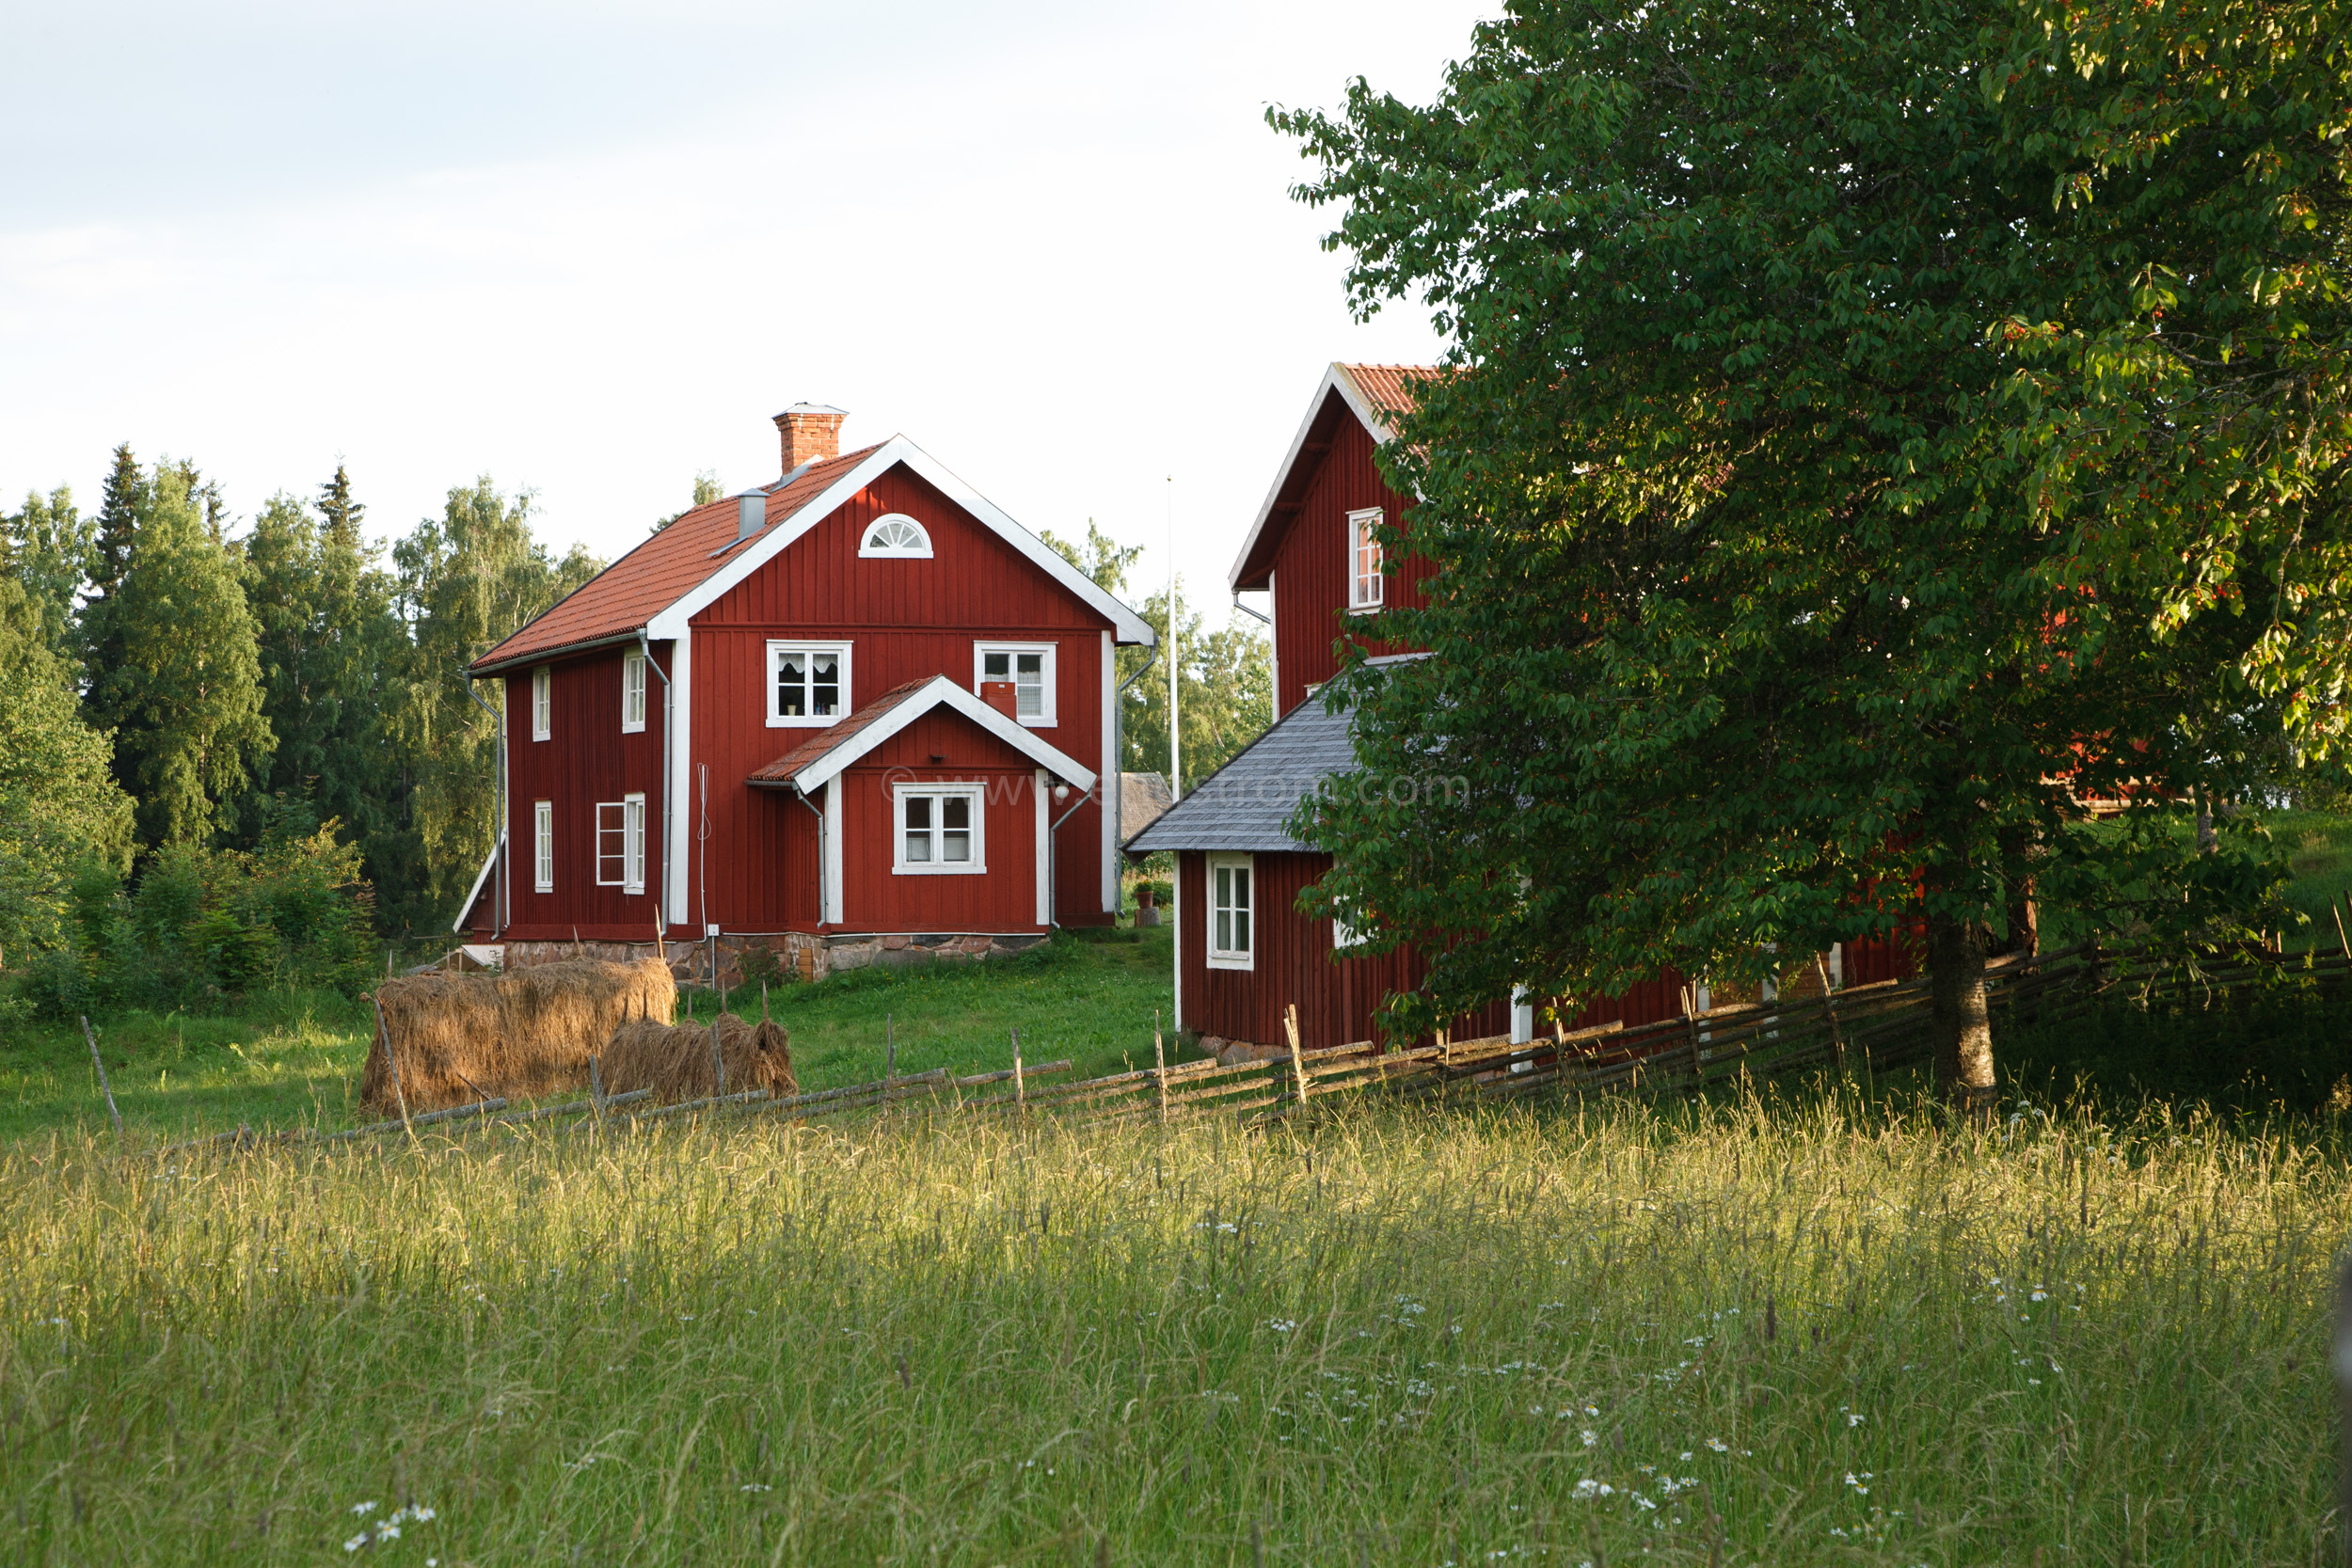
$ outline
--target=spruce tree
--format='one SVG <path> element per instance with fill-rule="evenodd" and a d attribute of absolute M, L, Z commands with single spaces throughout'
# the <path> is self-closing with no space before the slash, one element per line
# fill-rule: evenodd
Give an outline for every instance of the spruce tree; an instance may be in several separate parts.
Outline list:
<path fill-rule="evenodd" d="M 149 483 L 127 442 L 118 446 L 103 488 L 90 556 L 87 599 L 77 621 L 75 641 L 87 687 L 92 687 L 119 661 L 121 648 L 113 629 L 113 607 L 135 547 L 142 512 L 149 500 Z"/>

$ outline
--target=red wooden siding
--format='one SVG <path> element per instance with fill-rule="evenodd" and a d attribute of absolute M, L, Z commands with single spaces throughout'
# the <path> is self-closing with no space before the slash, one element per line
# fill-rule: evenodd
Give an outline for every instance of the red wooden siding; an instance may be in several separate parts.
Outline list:
<path fill-rule="evenodd" d="M 1035 764 L 959 714 L 934 708 L 839 777 L 843 797 L 843 928 L 863 931 L 1009 933 L 1037 931 Z M 986 875 L 894 873 L 895 784 L 920 782 L 977 783 L 984 789 L 982 851 Z"/>
<path fill-rule="evenodd" d="M 1273 570 L 1277 673 L 1275 709 L 1278 717 L 1304 700 L 1310 687 L 1327 681 L 1339 669 L 1333 644 L 1359 620 L 1347 611 L 1351 569 L 1347 513 L 1381 506 L 1391 528 L 1401 521 L 1409 503 L 1388 486 L 1377 469 L 1374 436 L 1350 412 L 1334 425 L 1331 441 L 1275 550 Z M 1430 565 L 1419 557 L 1407 557 L 1390 575 L 1385 590 L 1391 607 L 1418 606 Z M 1376 654 L 1405 651 L 1402 647 L 1374 645 Z"/>
<path fill-rule="evenodd" d="M 1297 895 L 1331 866 L 1330 856 L 1311 853 L 1260 853 L 1253 856 L 1258 947 L 1252 971 L 1211 969 L 1206 962 L 1206 855 L 1189 850 L 1179 855 L 1183 1024 L 1196 1032 L 1266 1045 L 1284 1044 L 1283 1011 L 1294 1003 L 1298 1008 L 1302 1048 L 1314 1049 L 1375 1038 L 1374 1014 L 1391 994 L 1418 985 L 1423 965 L 1410 948 L 1375 957 L 1333 959 L 1328 921 L 1308 919 L 1295 911 Z M 1455 1021 L 1454 1035 L 1465 1038 L 1508 1032 L 1508 1005 L 1497 1005 Z"/>
<path fill-rule="evenodd" d="M 522 941 L 568 938 L 576 925 L 582 938 L 650 940 L 656 920 L 661 866 L 661 680 L 647 673 L 647 723 L 641 733 L 621 731 L 621 650 L 612 648 L 550 664 L 550 739 L 532 739 L 532 671 L 526 667 L 507 673 L 512 916 L 508 934 Z M 640 792 L 645 795 L 645 893 L 634 895 L 596 882 L 596 803 Z M 553 802 L 554 885 L 550 894 L 534 893 L 533 803 L 541 799 Z M 486 890 L 480 917 L 486 920 L 490 904 Z"/>
<path fill-rule="evenodd" d="M 1102 768 L 1104 619 L 924 481 L 900 467 L 882 478 L 694 618 L 691 676 L 693 760 L 709 770 L 707 876 L 709 919 L 733 932 L 810 928 L 816 920 L 816 820 L 787 793 L 748 789 L 744 778 L 811 736 L 807 728 L 767 728 L 767 644 L 772 638 L 850 642 L 850 710 L 906 680 L 941 673 L 971 689 L 976 641 L 1050 642 L 1055 646 L 1056 722 L 1035 733 L 1092 770 Z M 843 928 L 930 931 L 1033 929 L 1035 909 L 1032 861 L 1008 863 L 993 816 L 988 844 L 990 895 L 952 887 L 984 879 L 890 876 L 887 830 L 876 833 L 881 870 L 848 854 L 860 834 L 845 831 Z M 1073 799 L 1053 814 L 1079 808 L 1057 832 L 1057 911 L 1063 925 L 1104 925 L 1101 803 Z M 930 560 L 863 559 L 856 553 L 866 524 L 893 511 L 916 517 L 931 535 Z M 1034 854 L 1033 798 L 1025 793 L 1019 832 L 1025 855 Z M 966 736 L 946 754 L 971 753 L 981 733 L 957 720 Z M 930 916 L 909 902 L 911 883 L 934 903 Z"/>

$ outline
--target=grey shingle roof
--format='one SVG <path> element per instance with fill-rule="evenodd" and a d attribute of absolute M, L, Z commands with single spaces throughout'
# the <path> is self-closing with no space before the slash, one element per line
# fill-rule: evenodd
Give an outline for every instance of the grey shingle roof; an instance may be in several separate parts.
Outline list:
<path fill-rule="evenodd" d="M 1132 853 L 1170 850 L 1302 851 L 1313 848 L 1292 838 L 1282 827 L 1302 798 L 1317 789 L 1326 776 L 1354 770 L 1350 713 L 1327 713 L 1322 698 L 1316 694 L 1295 707 L 1124 846 Z"/>

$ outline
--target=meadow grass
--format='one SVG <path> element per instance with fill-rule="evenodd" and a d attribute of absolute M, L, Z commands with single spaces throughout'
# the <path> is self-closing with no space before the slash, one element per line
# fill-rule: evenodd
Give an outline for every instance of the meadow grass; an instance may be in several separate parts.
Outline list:
<path fill-rule="evenodd" d="M 1100 1127 L 912 1116 L 833 1127 L 742 1122 L 621 1136 L 584 1130 L 262 1151 L 174 1165 L 61 1131 L 0 1155 L 0 1560 L 31 1563 L 2308 1563 L 2335 1560 L 2325 1297 L 2352 1196 L 2334 1122 L 2023 1112 L 1976 1130 L 1918 1102 L 1820 1090 L 1713 1103 L 1599 1101 L 1507 1108 L 1363 1102 L 1307 1123 Z"/>
<path fill-rule="evenodd" d="M 805 1089 L 878 1080 L 885 1066 L 885 1022 L 898 1037 L 898 1069 L 914 1073 L 943 1066 L 965 1072 L 1010 1066 L 1010 1029 L 1020 1027 L 1028 1062 L 1072 1057 L 1078 1077 L 1151 1063 L 1152 1011 L 1172 1012 L 1169 930 L 1064 931 L 1049 944 L 1009 959 L 920 970 L 868 970 L 771 990 L 769 1006 L 792 1034 L 795 1066 Z M 373 1118 L 358 1106 L 357 1086 L 373 1022 L 367 1004 L 328 991 L 260 993 L 219 1014 L 121 1012 L 93 1020 L 117 1102 L 131 1129 L 177 1138 L 236 1127 L 339 1126 Z M 0 1142 L 59 1126 L 96 1132 L 109 1126 L 87 1045 L 74 1022 L 0 1022 Z M 680 1017 L 712 1018 L 719 998 L 697 990 L 683 996 Z M 758 994 L 738 989 L 727 1000 L 732 1010 L 757 1017 Z M 1171 1044 L 1170 1061 L 1193 1053 Z"/>

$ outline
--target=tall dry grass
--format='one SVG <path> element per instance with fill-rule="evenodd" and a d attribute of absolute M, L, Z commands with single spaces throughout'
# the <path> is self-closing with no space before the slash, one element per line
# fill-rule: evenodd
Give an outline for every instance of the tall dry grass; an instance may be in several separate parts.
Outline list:
<path fill-rule="evenodd" d="M 942 1563 L 2319 1562 L 2334 1552 L 2323 1298 L 2352 1189 L 2328 1129 L 2026 1117 L 1984 1132 L 1834 1098 L 1709 1108 L 1354 1109 L 1310 1127 L 1104 1130 L 900 1118 L 842 1128 L 724 1125 L 618 1137 L 581 1132 L 248 1153 L 216 1164 L 159 1167 L 65 1135 L 0 1159 L 0 1560 L 28 1562 Z"/>

